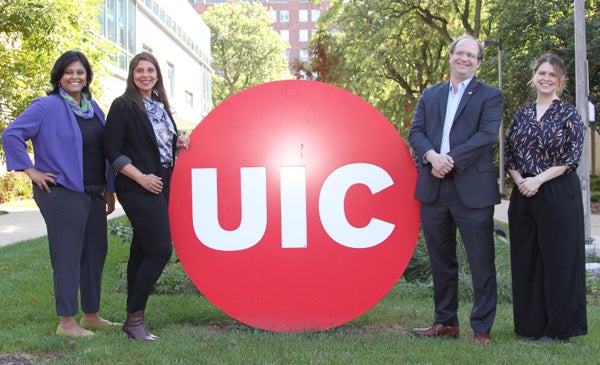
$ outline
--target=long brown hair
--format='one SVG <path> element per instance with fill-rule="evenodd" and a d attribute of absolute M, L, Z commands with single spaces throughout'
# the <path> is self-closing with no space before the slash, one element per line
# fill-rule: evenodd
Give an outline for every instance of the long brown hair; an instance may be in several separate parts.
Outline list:
<path fill-rule="evenodd" d="M 164 86 L 163 82 L 163 78 L 159 63 L 151 53 L 144 51 L 133 57 L 129 65 L 129 71 L 127 79 L 126 88 L 124 95 L 126 95 L 133 99 L 141 110 L 145 111 L 142 95 L 139 91 L 133 80 L 134 70 L 138 65 L 140 61 L 144 60 L 153 64 L 157 72 L 157 82 L 153 88 L 151 95 L 152 100 L 160 101 L 168 112 L 172 112 L 170 106 Z"/>

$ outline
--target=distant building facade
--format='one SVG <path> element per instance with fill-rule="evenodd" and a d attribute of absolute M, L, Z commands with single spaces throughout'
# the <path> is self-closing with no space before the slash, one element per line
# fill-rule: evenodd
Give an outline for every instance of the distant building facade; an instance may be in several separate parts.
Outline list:
<path fill-rule="evenodd" d="M 109 106 L 113 99 L 124 93 L 129 63 L 134 55 L 143 51 L 151 52 L 158 60 L 163 75 L 165 88 L 179 129 L 193 129 L 212 108 L 212 74 L 210 50 L 210 30 L 186 0 L 104 0 L 104 7 L 101 19 L 103 36 L 114 43 L 118 48 L 117 54 L 112 57 L 116 65 L 112 69 L 113 77 L 107 80 L 100 80 L 104 93 L 101 102 L 105 107 Z"/>
<path fill-rule="evenodd" d="M 290 66 L 295 62 L 309 62 L 309 42 L 310 38 L 317 30 L 316 22 L 321 16 L 330 6 L 330 0 L 325 0 L 318 4 L 311 3 L 307 0 L 272 0 L 268 1 L 258 0 L 188 0 L 200 15 L 209 7 L 215 4 L 220 3 L 242 1 L 259 2 L 267 8 L 273 23 L 273 27 L 283 40 L 289 43 L 290 47 L 286 53 L 287 58 Z"/>

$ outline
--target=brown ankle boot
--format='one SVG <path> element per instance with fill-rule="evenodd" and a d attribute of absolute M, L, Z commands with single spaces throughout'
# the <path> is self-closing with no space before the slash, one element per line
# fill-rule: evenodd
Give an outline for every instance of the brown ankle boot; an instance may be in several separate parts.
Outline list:
<path fill-rule="evenodd" d="M 155 341 L 157 337 L 149 332 L 146 327 L 144 320 L 144 311 L 140 310 L 132 313 L 127 313 L 127 318 L 123 326 L 123 332 L 131 338 L 145 341 L 150 342 Z"/>

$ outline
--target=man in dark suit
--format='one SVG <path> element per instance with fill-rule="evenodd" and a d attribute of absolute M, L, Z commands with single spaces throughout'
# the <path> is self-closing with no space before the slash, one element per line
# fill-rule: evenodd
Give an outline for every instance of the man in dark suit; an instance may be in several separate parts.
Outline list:
<path fill-rule="evenodd" d="M 458 264 L 456 250 L 457 227 L 468 255 L 474 292 L 474 302 L 470 319 L 475 344 L 490 344 L 490 333 L 496 311 L 496 277 L 493 232 L 493 219 L 494 205 L 500 202 L 496 171 L 493 161 L 493 151 L 498 135 L 503 111 L 502 96 L 499 90 L 477 80 L 474 76 L 482 61 L 484 46 L 471 36 L 463 36 L 450 45 L 450 80 L 427 88 L 423 93 L 417 105 L 409 135 L 409 141 L 417 156 L 419 172 L 415 196 L 421 203 L 420 208 L 422 226 L 428 249 L 433 276 L 435 312 L 433 325 L 427 328 L 413 329 L 412 334 L 428 337 L 444 336 L 454 338 L 459 338 L 458 305 Z"/>

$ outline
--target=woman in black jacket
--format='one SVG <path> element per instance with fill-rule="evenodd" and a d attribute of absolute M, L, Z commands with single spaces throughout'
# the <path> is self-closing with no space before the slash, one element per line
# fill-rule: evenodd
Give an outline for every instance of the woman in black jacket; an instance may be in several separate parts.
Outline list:
<path fill-rule="evenodd" d="M 115 184 L 118 198 L 133 228 L 133 233 L 127 270 L 128 291 L 127 295 L 127 318 L 122 330 L 132 338 L 147 341 L 153 341 L 157 338 L 147 330 L 144 320 L 144 312 L 148 298 L 170 257 L 172 252 L 172 246 L 168 213 L 169 184 L 176 154 L 179 149 L 189 147 L 189 136 L 178 136 L 177 129 L 170 111 L 170 107 L 163 85 L 163 79 L 157 59 L 149 52 L 142 52 L 131 59 L 125 93 L 113 101 L 106 120 L 106 128 L 104 138 L 104 152 L 117 174 Z"/>

